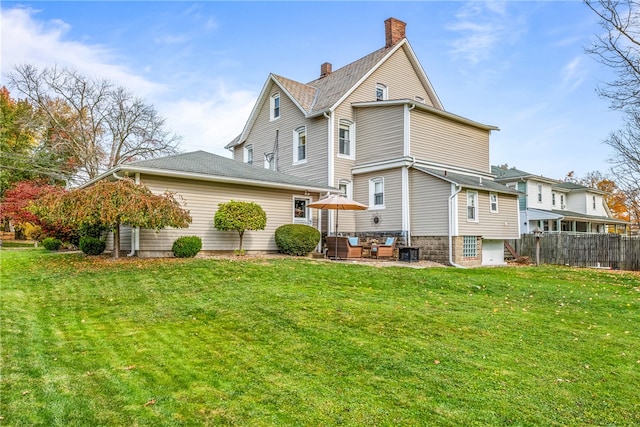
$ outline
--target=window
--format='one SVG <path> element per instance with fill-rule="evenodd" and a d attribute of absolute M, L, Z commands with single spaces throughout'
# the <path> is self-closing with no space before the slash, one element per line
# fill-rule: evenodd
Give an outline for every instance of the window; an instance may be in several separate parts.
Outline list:
<path fill-rule="evenodd" d="M 307 157 L 306 148 L 306 126 L 298 127 L 294 132 L 293 151 L 293 159 L 294 163 L 305 162 Z"/>
<path fill-rule="evenodd" d="M 278 93 L 274 93 L 276 94 L 273 94 L 270 100 L 270 120 L 274 120 L 279 118 L 280 116 L 280 94 Z"/>
<path fill-rule="evenodd" d="M 293 222 L 298 223 L 311 224 L 311 219 L 310 210 L 307 205 L 310 203 L 310 199 L 306 198 L 294 197 L 294 203 Z"/>
<path fill-rule="evenodd" d="M 266 153 L 265 156 L 264 161 L 264 165 L 265 169 L 276 170 L 276 161 L 275 154 L 273 153 Z"/>
<path fill-rule="evenodd" d="M 490 193 L 489 197 L 490 199 L 490 211 L 496 213 L 498 212 L 498 195 L 495 193 Z"/>
<path fill-rule="evenodd" d="M 254 159 L 253 156 L 253 146 L 251 145 L 247 145 L 244 150 L 244 159 L 245 163 L 252 164 Z"/>
<path fill-rule="evenodd" d="M 371 179 L 369 184 L 370 194 L 370 200 L 369 204 L 371 209 L 384 208 L 384 179 L 380 177 Z"/>
<path fill-rule="evenodd" d="M 467 191 L 467 220 L 470 221 L 474 221 L 474 222 L 478 221 L 478 203 L 477 205 L 478 193 L 475 191 Z"/>
<path fill-rule="evenodd" d="M 339 127 L 339 154 L 345 156 L 351 157 L 353 155 L 352 150 L 353 131 L 352 133 L 353 124 L 346 120 L 340 120 Z"/>
<path fill-rule="evenodd" d="M 552 193 L 552 205 L 555 206 L 556 206 L 556 193 Z"/>
<path fill-rule="evenodd" d="M 387 100 L 388 98 L 388 92 L 387 88 L 384 84 L 378 83 L 376 85 L 376 101 L 380 101 Z"/>
<path fill-rule="evenodd" d="M 542 186 L 543 185 L 539 184 L 537 186 L 537 200 L 538 202 L 542 202 Z"/>
<path fill-rule="evenodd" d="M 596 210 L 596 196 L 592 196 L 592 206 L 593 210 Z"/>
<path fill-rule="evenodd" d="M 565 209 L 564 199 L 564 195 L 560 195 L 560 199 L 561 209 Z"/>
<path fill-rule="evenodd" d="M 351 181 L 345 180 L 340 180 L 339 183 L 338 187 L 341 192 L 348 198 L 351 199 L 352 197 L 351 190 L 352 186 Z"/>
<path fill-rule="evenodd" d="M 468 258 L 477 257 L 477 238 L 474 236 L 463 236 L 463 257 Z"/>

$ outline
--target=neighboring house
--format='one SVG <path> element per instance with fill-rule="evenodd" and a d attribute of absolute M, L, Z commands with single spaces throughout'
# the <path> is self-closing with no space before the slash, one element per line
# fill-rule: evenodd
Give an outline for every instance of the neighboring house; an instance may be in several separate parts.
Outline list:
<path fill-rule="evenodd" d="M 629 222 L 614 218 L 603 196 L 606 192 L 576 184 L 547 178 L 540 175 L 534 175 L 515 168 L 508 168 L 493 166 L 492 170 L 496 181 L 522 192 L 519 202 L 522 233 L 530 233 L 537 229 L 546 232 L 562 232 L 605 233 L 612 231 L 625 233 Z"/>
<path fill-rule="evenodd" d="M 503 239 L 519 238 L 518 192 L 493 181 L 489 157 L 489 134 L 498 127 L 480 123 L 445 111 L 429 80 L 405 36 L 405 23 L 393 18 L 385 21 L 386 46 L 334 72 L 330 63 L 321 64 L 319 78 L 305 84 L 274 74 L 269 75 L 241 134 L 228 145 L 235 160 L 249 164 L 255 168 L 269 169 L 323 183 L 327 186 L 338 188 L 351 198 L 370 207 L 367 211 L 340 213 L 339 232 L 367 236 L 395 235 L 402 245 L 421 247 L 423 258 L 463 265 L 499 264 L 504 262 Z M 335 212 L 320 212 L 320 230 L 329 235 L 334 229 Z"/>
<path fill-rule="evenodd" d="M 257 202 L 267 213 L 267 225 L 264 231 L 247 231 L 244 236 L 243 248 L 250 252 L 274 252 L 278 250 L 274 237 L 275 229 L 283 224 L 302 223 L 318 227 L 317 212 L 305 206 L 311 201 L 337 189 L 305 179 L 268 170 L 255 168 L 233 160 L 202 151 L 159 158 L 134 162 L 120 165 L 91 181 L 87 185 L 101 179 L 113 180 L 128 176 L 145 185 L 155 194 L 163 194 L 166 190 L 177 194 L 177 198 L 193 218 L 189 228 L 181 229 L 166 228 L 157 232 L 153 230 L 122 228 L 121 250 L 143 257 L 170 256 L 173 242 L 180 236 L 197 235 L 202 239 L 204 253 L 214 253 L 229 252 L 239 247 L 238 232 L 223 232 L 215 229 L 213 219 L 219 204 L 232 200 Z"/>

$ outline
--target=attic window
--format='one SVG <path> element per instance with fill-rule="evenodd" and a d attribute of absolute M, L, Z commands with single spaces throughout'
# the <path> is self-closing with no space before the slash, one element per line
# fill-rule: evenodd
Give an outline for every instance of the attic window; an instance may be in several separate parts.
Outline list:
<path fill-rule="evenodd" d="M 387 100 L 388 98 L 388 89 L 386 85 L 377 82 L 376 87 L 376 101 L 380 101 Z"/>
<path fill-rule="evenodd" d="M 270 103 L 270 120 L 274 120 L 279 118 L 280 116 L 280 95 L 279 93 L 275 93 L 271 96 Z"/>

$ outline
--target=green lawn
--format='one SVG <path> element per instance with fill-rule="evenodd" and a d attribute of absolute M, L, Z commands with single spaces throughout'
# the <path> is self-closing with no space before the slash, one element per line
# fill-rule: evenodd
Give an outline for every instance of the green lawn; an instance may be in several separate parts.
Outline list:
<path fill-rule="evenodd" d="M 307 259 L 155 260 L 88 258 L 76 253 L 57 254 L 39 250 L 1 250 L 1 353 L 0 424 L 10 426 L 168 426 L 191 425 L 285 426 L 346 426 L 601 425 L 621 426 L 640 425 L 640 275 L 552 267 L 457 269 L 450 268 L 412 269 L 324 262 Z"/>

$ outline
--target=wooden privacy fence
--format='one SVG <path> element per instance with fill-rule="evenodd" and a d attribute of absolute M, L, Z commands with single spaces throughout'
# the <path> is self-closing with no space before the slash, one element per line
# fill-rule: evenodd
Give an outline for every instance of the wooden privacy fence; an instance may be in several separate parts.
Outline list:
<path fill-rule="evenodd" d="M 540 238 L 540 263 L 587 267 L 605 267 L 617 269 L 640 271 L 640 237 L 631 237 L 612 234 L 564 233 L 545 233 Z M 506 241 L 514 247 L 519 256 L 529 256 L 533 262 L 536 258 L 536 236 L 532 234 L 524 234 L 521 239 Z"/>

